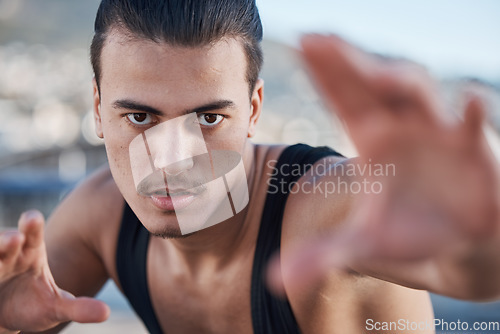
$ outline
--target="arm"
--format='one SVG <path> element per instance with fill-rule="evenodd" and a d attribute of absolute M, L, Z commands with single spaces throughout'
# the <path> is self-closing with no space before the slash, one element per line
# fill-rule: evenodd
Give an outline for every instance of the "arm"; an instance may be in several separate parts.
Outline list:
<path fill-rule="evenodd" d="M 466 106 L 464 121 L 453 120 L 443 113 L 442 105 L 433 82 L 421 68 L 405 63 L 391 63 L 371 57 L 335 37 L 312 36 L 303 41 L 304 54 L 314 76 L 327 99 L 335 105 L 337 114 L 344 122 L 360 154 L 357 164 L 364 166 L 370 164 L 395 165 L 395 175 L 369 176 L 368 181 L 380 181 L 384 190 L 379 194 L 360 194 L 352 198 L 351 208 L 340 227 L 329 204 L 317 208 L 322 214 L 321 224 L 338 227 L 331 235 L 302 248 L 295 255 L 296 260 L 283 269 L 283 276 L 300 285 L 322 276 L 332 266 L 347 268 L 409 287 L 424 289 L 457 298 L 471 299 L 498 298 L 500 294 L 500 191 L 498 163 L 494 158 L 482 132 L 483 111 L 480 102 L 472 98 Z"/>
<path fill-rule="evenodd" d="M 414 323 L 433 323 L 433 313 L 428 293 L 393 284 L 349 270 L 333 270 L 330 266 L 328 271 L 322 273 L 321 279 L 314 282 L 310 281 L 302 285 L 296 283 L 302 273 L 306 274 L 325 258 L 325 253 L 313 257 L 309 254 L 299 270 L 295 271 L 293 276 L 288 274 L 283 281 L 287 297 L 293 307 L 294 313 L 304 333 L 330 333 L 334 332 L 357 333 L 400 333 L 401 331 L 380 330 L 374 322 L 395 322 L 402 320 Z M 282 240 L 280 256 L 281 264 L 285 269 L 301 255 L 296 252 L 297 245 L 302 250 L 309 248 L 303 244 L 305 240 L 318 240 L 318 236 L 331 235 L 335 230 L 340 231 L 349 213 L 352 202 L 352 195 L 342 192 L 333 191 L 331 185 L 329 195 L 319 194 L 318 187 L 314 193 L 314 185 L 319 185 L 326 180 L 315 177 L 310 173 L 301 179 L 288 200 L 283 221 Z M 420 331 L 411 331 L 417 333 L 434 333 L 431 328 L 424 328 Z M 336 163 L 351 163 L 352 159 Z M 323 160 L 317 163 L 323 166 Z M 328 213 L 323 209 L 329 207 Z M 330 178 L 331 181 L 339 182 Z"/>
<path fill-rule="evenodd" d="M 114 229 L 119 221 L 123 202 L 123 198 L 116 190 L 108 168 L 103 168 L 92 175 L 67 196 L 53 213 L 48 222 L 46 229 L 46 239 L 49 266 L 58 285 L 62 288 L 77 296 L 94 296 L 102 287 L 109 277 L 108 271 L 104 262 L 105 253 L 108 248 L 102 247 L 106 244 L 113 247 L 115 238 Z"/>

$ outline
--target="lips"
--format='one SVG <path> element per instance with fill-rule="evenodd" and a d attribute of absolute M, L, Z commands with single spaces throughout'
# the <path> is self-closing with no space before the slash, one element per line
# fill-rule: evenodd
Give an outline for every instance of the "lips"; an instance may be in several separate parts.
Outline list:
<path fill-rule="evenodd" d="M 152 187 L 152 189 L 140 195 L 144 196 L 149 197 L 154 205 L 161 210 L 166 211 L 178 211 L 183 209 L 190 205 L 196 198 L 199 194 L 203 192 L 205 188 L 201 186 L 190 189 L 178 188 L 174 189 L 170 189 L 164 186 L 162 187 Z"/>
<path fill-rule="evenodd" d="M 172 211 L 181 210 L 185 208 L 192 203 L 196 196 L 195 194 L 184 192 L 186 193 L 172 194 L 165 196 L 152 195 L 150 198 L 153 204 L 158 208 L 165 211 Z"/>
<path fill-rule="evenodd" d="M 160 188 L 154 188 L 144 193 L 143 195 L 148 197 L 151 196 L 156 196 L 165 197 L 169 196 L 174 197 L 195 194 L 195 192 L 185 189 L 174 189 L 172 190 L 164 186 Z"/>

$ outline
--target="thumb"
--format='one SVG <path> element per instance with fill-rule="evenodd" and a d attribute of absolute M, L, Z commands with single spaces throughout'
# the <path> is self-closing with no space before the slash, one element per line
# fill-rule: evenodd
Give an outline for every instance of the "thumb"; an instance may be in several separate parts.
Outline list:
<path fill-rule="evenodd" d="M 110 309 L 105 303 L 96 299 L 87 297 L 73 297 L 69 292 L 62 291 L 63 296 L 58 306 L 58 313 L 61 322 L 72 321 L 80 323 L 98 323 L 107 320 L 110 314 Z"/>

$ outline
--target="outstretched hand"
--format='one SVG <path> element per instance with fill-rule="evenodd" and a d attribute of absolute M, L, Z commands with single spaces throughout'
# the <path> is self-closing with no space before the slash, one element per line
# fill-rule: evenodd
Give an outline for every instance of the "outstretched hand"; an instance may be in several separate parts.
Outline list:
<path fill-rule="evenodd" d="M 498 163 L 493 156 L 482 132 L 484 112 L 481 102 L 477 98 L 469 97 L 463 121 L 446 113 L 435 84 L 425 71 L 417 65 L 401 61 L 390 61 L 364 53 L 337 37 L 312 35 L 304 38 L 302 44 L 304 57 L 319 88 L 344 124 L 359 153 L 358 164 L 392 164 L 395 168 L 395 175 L 385 175 L 376 179 L 384 186 L 380 194 L 363 194 L 356 197 L 350 211 L 345 230 L 314 241 L 296 250 L 290 262 L 282 265 L 281 272 L 277 261 L 271 265 L 269 280 L 275 291 L 283 290 L 281 274 L 288 284 L 299 286 L 310 284 L 322 277 L 333 267 L 343 269 L 347 268 L 409 286 L 436 290 L 449 295 L 453 294 L 432 283 L 431 272 L 421 272 L 421 277 L 398 272 L 394 264 L 408 266 L 415 263 L 438 261 L 446 271 L 458 262 L 457 268 L 467 268 L 466 262 L 479 258 L 485 259 L 485 267 L 500 273 L 500 253 L 495 254 L 489 245 L 499 240 L 500 208 L 500 181 Z M 498 264 L 498 268 L 491 268 L 490 264 Z"/>
<path fill-rule="evenodd" d="M 18 230 L 4 232 L 0 233 L 0 328 L 12 330 L 33 331 L 40 331 L 48 329 L 65 322 L 72 321 L 84 323 L 103 322 L 109 315 L 109 308 L 102 302 L 91 298 L 83 297 L 76 298 L 68 292 L 58 288 L 55 283 L 49 268 L 43 234 L 44 224 L 43 216 L 37 211 L 30 211 L 25 213 L 20 217 Z"/>

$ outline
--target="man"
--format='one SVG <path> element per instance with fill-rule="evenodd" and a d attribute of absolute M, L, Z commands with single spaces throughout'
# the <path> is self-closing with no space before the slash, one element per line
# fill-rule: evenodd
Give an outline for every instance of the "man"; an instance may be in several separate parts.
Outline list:
<path fill-rule="evenodd" d="M 0 242 L 0 326 L 10 331 L 58 331 L 67 321 L 98 322 L 106 320 L 110 309 L 92 297 L 110 277 L 125 294 L 151 333 L 358 333 L 373 330 L 366 325 L 382 322 L 432 323 L 432 310 L 426 290 L 463 298 L 490 298 L 500 295 L 498 247 L 498 169 L 480 132 L 482 108 L 474 99 L 468 105 L 464 124 L 444 119 L 430 80 L 415 66 L 371 58 L 336 37 L 310 36 L 303 41 L 304 56 L 324 93 L 335 104 L 361 154 L 359 160 L 346 160 L 328 149 L 256 145 L 250 142 L 262 109 L 263 82 L 257 78 L 262 61 L 259 44 L 263 29 L 253 0 L 176 1 L 104 0 L 98 10 L 91 52 L 94 71 L 94 109 L 97 133 L 105 142 L 109 165 L 91 176 L 69 195 L 54 212 L 43 235 L 43 218 L 34 210 L 21 216 L 18 231 L 4 232 Z M 227 190 L 232 216 L 207 228 L 204 220 L 195 228 L 183 229 L 179 216 L 197 202 L 215 212 L 224 199 L 201 201 L 203 190 L 235 169 L 232 164 L 221 173 L 215 173 L 215 151 L 236 152 L 244 166 L 249 202 L 241 211 L 236 209 L 233 183 L 226 181 L 221 191 Z M 346 170 L 375 164 L 395 167 L 396 173 L 374 173 L 365 179 Z M 189 175 L 205 152 L 210 155 L 206 166 L 214 171 L 194 185 Z M 352 191 L 326 191 L 327 187 L 356 184 L 382 185 L 355 197 Z M 273 262 L 267 278 L 275 291 L 285 299 L 269 294 L 263 283 L 267 262 L 277 250 L 281 257 Z M 433 328 L 424 325 L 419 332 L 432 334 Z M 161 184 L 152 190 L 139 184 Z M 148 183 L 150 175 L 164 176 Z M 402 328 L 389 328 L 387 334 Z"/>

